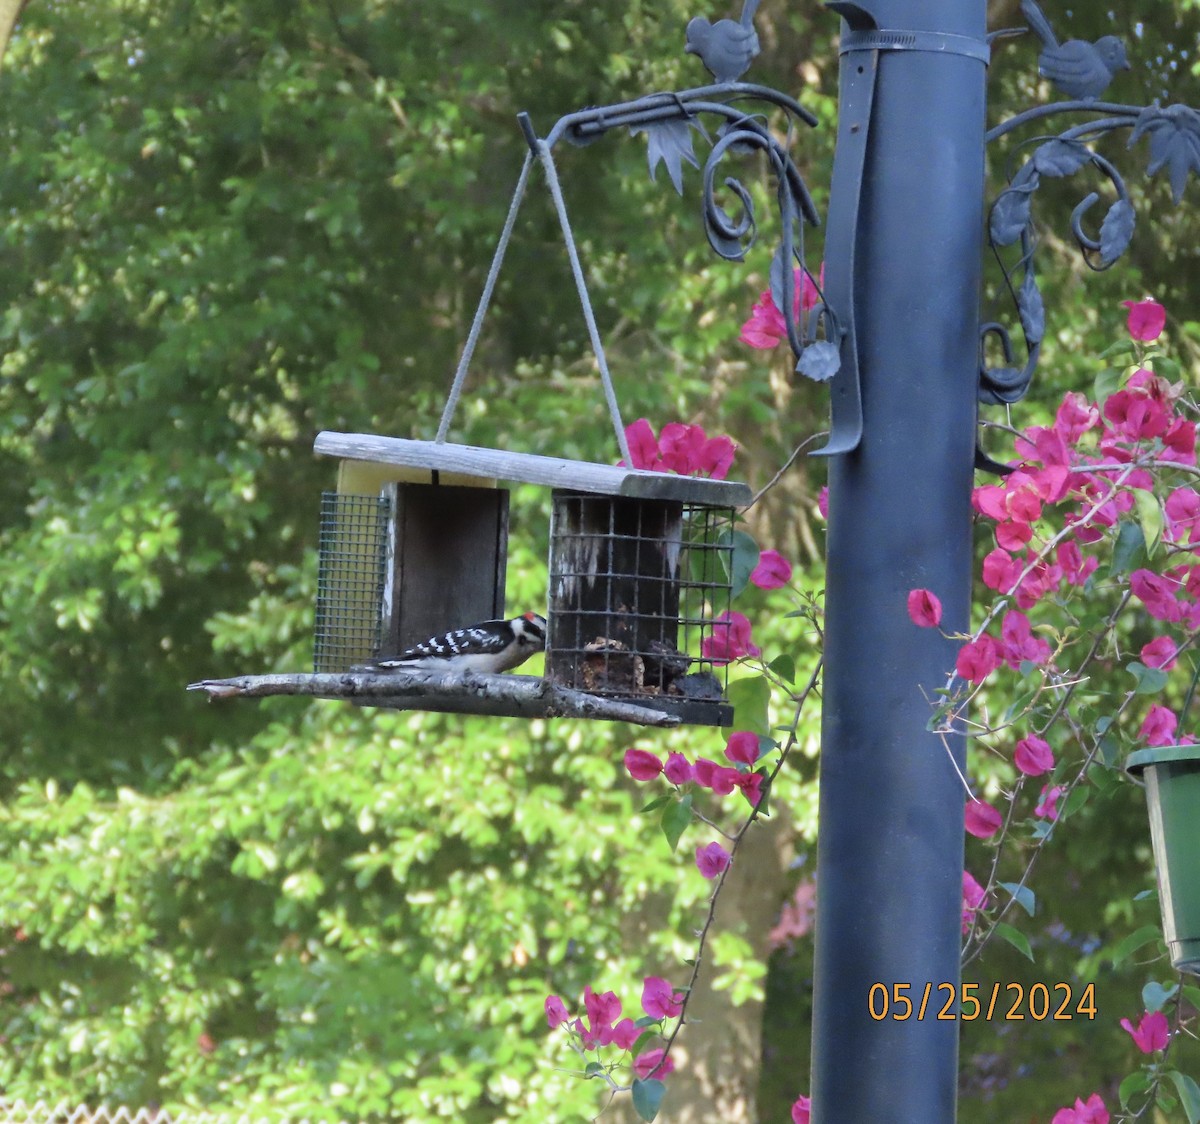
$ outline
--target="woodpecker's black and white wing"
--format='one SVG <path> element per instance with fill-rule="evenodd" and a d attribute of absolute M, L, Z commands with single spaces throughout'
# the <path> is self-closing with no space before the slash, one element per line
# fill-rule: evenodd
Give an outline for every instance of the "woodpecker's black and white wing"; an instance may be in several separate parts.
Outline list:
<path fill-rule="evenodd" d="M 516 668 L 536 652 L 544 650 L 547 622 L 538 614 L 530 612 L 511 620 L 490 620 L 428 639 L 395 656 L 377 660 L 369 665 L 372 671 L 382 671 L 417 669 L 481 672 L 487 674 L 496 674 Z"/>

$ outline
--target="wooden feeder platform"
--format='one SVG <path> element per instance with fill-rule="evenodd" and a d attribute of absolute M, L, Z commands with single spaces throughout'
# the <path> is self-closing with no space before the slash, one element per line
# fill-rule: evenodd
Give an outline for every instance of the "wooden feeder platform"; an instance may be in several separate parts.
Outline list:
<path fill-rule="evenodd" d="M 365 434 L 349 434 L 326 431 L 316 437 L 314 452 L 339 458 L 478 477 L 633 498 L 667 500 L 723 507 L 746 507 L 753 495 L 745 483 L 687 476 L 462 445 Z"/>

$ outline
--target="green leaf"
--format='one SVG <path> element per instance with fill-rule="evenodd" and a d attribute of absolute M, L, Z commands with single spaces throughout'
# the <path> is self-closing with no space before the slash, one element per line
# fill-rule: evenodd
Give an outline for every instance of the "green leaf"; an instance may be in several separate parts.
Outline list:
<path fill-rule="evenodd" d="M 1124 783 L 1118 770 L 1097 762 L 1090 766 L 1087 771 L 1088 780 L 1102 796 L 1109 796 L 1119 788 L 1123 787 Z"/>
<path fill-rule="evenodd" d="M 1150 899 L 1157 899 L 1157 888 L 1149 888 L 1151 889 L 1144 890 L 1135 895 L 1133 899 L 1134 902 Z"/>
<path fill-rule="evenodd" d="M 1200 1010 L 1200 987 L 1184 984 L 1181 989 L 1183 997 L 1193 1008 Z"/>
<path fill-rule="evenodd" d="M 1022 932 L 1003 922 L 997 922 L 994 932 L 1020 952 L 1032 962 L 1034 959 L 1031 947 L 1027 937 Z"/>
<path fill-rule="evenodd" d="M 1118 945 L 1112 956 L 1112 967 L 1117 967 L 1133 953 L 1139 950 L 1152 941 L 1160 940 L 1161 936 L 1161 929 L 1156 925 L 1148 925 L 1140 928 L 1123 939 Z"/>
<path fill-rule="evenodd" d="M 721 552 L 722 559 L 726 559 L 732 588 L 731 597 L 736 599 L 748 583 L 750 574 L 758 564 L 760 553 L 758 545 L 752 536 L 741 530 L 734 530 L 722 536 L 721 547 L 732 548 L 732 553 Z"/>
<path fill-rule="evenodd" d="M 1116 368 L 1108 368 L 1099 372 L 1094 381 L 1093 388 L 1093 395 L 1096 401 L 1104 401 L 1119 389 L 1123 378 L 1123 370 Z"/>
<path fill-rule="evenodd" d="M 1182 367 L 1178 361 L 1161 355 L 1156 355 L 1152 357 L 1147 357 L 1150 361 L 1142 364 L 1153 368 L 1155 374 L 1172 382 L 1179 382 L 1183 377 Z"/>
<path fill-rule="evenodd" d="M 1176 1070 L 1169 1070 L 1167 1074 L 1175 1085 L 1182 1105 L 1187 1116 L 1189 1124 L 1200 1124 L 1200 1087 L 1193 1078 Z"/>
<path fill-rule="evenodd" d="M 1067 819 L 1087 803 L 1091 795 L 1091 789 L 1083 785 L 1077 785 L 1071 792 L 1059 810 L 1059 820 Z"/>
<path fill-rule="evenodd" d="M 1130 1098 L 1146 1091 L 1153 1084 L 1152 1080 L 1144 1070 L 1138 1070 L 1124 1078 L 1120 1084 L 1118 1094 L 1120 1102 L 1123 1107 L 1127 1106 Z"/>
<path fill-rule="evenodd" d="M 672 801 L 664 808 L 660 823 L 672 851 L 676 850 L 679 841 L 684 831 L 690 823 L 692 818 L 692 796 L 688 794 L 678 801 Z"/>
<path fill-rule="evenodd" d="M 664 794 L 664 795 L 654 798 L 639 810 L 639 814 L 648 814 L 659 809 L 673 799 L 671 794 Z"/>
<path fill-rule="evenodd" d="M 1126 340 L 1114 344 L 1099 353 L 1099 358 L 1105 359 L 1117 356 L 1127 356 L 1133 358 L 1137 353 L 1137 349 L 1133 342 Z"/>
<path fill-rule="evenodd" d="M 590 1078 L 602 1076 L 605 1072 L 605 1068 L 599 1061 L 590 1061 L 585 1067 L 585 1077 Z"/>
<path fill-rule="evenodd" d="M 1147 559 L 1144 534 L 1139 524 L 1128 520 L 1121 520 L 1119 524 L 1117 540 L 1113 550 L 1112 560 L 1109 568 L 1108 577 L 1116 577 L 1128 573 L 1142 565 Z"/>
<path fill-rule="evenodd" d="M 1179 985 L 1176 983 L 1168 987 L 1161 984 L 1156 981 L 1150 981 L 1142 988 L 1142 997 L 1145 1010 L 1151 1012 L 1161 1011 L 1164 1006 L 1175 997 L 1179 990 Z"/>
<path fill-rule="evenodd" d="M 657 1114 L 665 1093 L 665 1084 L 658 1079 L 643 1080 L 635 1078 L 632 1085 L 632 1102 L 635 1110 L 643 1121 L 650 1122 L 654 1120 Z"/>
<path fill-rule="evenodd" d="M 795 661 L 790 655 L 784 654 L 775 658 L 768 666 L 772 671 L 787 683 L 794 683 L 796 674 Z"/>
<path fill-rule="evenodd" d="M 1145 543 L 1147 556 L 1152 556 L 1160 541 L 1165 521 L 1164 513 L 1159 499 L 1153 492 L 1135 488 L 1133 492 L 1135 510 Z"/>
<path fill-rule="evenodd" d="M 1137 683 L 1134 691 L 1138 694 L 1153 694 L 1161 692 L 1167 682 L 1169 677 L 1167 672 L 1159 668 L 1149 668 L 1137 661 L 1132 661 L 1125 667 L 1134 677 Z"/>
<path fill-rule="evenodd" d="M 1012 897 L 1030 917 L 1034 916 L 1036 909 L 1036 899 L 1032 890 L 1027 886 L 1023 886 L 1017 883 L 1007 882 L 999 882 L 1001 887 L 1009 892 Z"/>
<path fill-rule="evenodd" d="M 759 675 L 733 681 L 729 685 L 727 692 L 728 700 L 735 709 L 734 726 L 737 730 L 746 730 L 761 735 L 769 736 L 770 732 L 768 709 L 770 694 L 770 684 L 764 676 Z"/>

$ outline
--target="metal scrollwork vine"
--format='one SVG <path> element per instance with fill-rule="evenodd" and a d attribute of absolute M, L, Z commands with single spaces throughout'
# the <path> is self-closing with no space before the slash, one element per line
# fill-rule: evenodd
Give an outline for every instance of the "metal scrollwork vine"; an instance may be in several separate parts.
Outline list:
<path fill-rule="evenodd" d="M 1089 147 L 1099 138 L 1120 129 L 1130 129 L 1129 147 L 1146 137 L 1149 145 L 1148 176 L 1166 170 L 1175 203 L 1180 202 L 1189 174 L 1200 173 L 1200 113 L 1186 105 L 1140 107 L 1096 101 L 1097 95 L 1079 97 L 1086 86 L 1077 67 L 1088 63 L 1094 90 L 1101 92 L 1116 69 L 1126 66 L 1123 43 L 1110 36 L 1091 44 L 1075 39 L 1059 45 L 1035 0 L 1022 0 L 1022 12 L 1044 45 L 1038 66 L 1042 75 L 1074 97 L 1070 100 L 1032 108 L 990 130 L 988 143 L 1040 119 L 1064 113 L 1101 114 L 1098 118 L 1054 135 L 1043 135 L 1022 141 L 1020 147 L 1036 145 L 1032 154 L 1011 177 L 990 208 L 988 236 L 1017 309 L 1026 348 L 1026 363 L 1016 367 L 1011 337 L 1001 323 L 992 322 L 982 325 L 979 398 L 985 404 L 1011 404 L 1024 396 L 1031 384 L 1045 330 L 1045 312 L 1033 265 L 1037 241 L 1032 218 L 1033 197 L 1045 179 L 1071 176 L 1090 165 L 1106 179 L 1116 197 L 1093 232 L 1085 228 L 1085 219 L 1101 198 L 1093 190 L 1072 211 L 1069 227 L 1088 267 L 1097 270 L 1109 269 L 1127 250 L 1135 227 L 1135 212 L 1124 181 L 1112 163 Z M 993 337 L 1000 345 L 1004 365 L 988 366 L 984 351 Z M 1005 265 L 1000 250 L 1019 243 L 1020 256 L 1011 268 Z"/>
<path fill-rule="evenodd" d="M 721 20 L 714 24 L 698 18 L 688 25 L 688 53 L 699 55 L 718 82 L 682 92 L 659 93 L 614 105 L 587 108 L 562 117 L 541 142 L 549 149 L 561 138 L 575 145 L 589 145 L 614 128 L 627 128 L 631 135 L 646 134 L 650 178 L 662 167 L 681 196 L 685 163 L 702 171 L 702 213 L 706 235 L 712 249 L 725 260 L 740 261 L 757 240 L 758 226 L 753 197 L 740 178 L 722 172 L 730 158 L 760 152 L 766 156 L 774 176 L 781 227 L 780 244 L 772 262 L 770 286 L 773 300 L 781 312 L 798 372 L 820 382 L 831 378 L 840 367 L 840 336 L 836 318 L 825 302 L 818 281 L 805 265 L 804 228 L 820 226 L 820 218 L 810 192 L 785 145 L 775 136 L 761 113 L 749 112 L 738 103 L 754 102 L 784 112 L 789 137 L 797 125 L 816 127 L 818 118 L 793 99 L 775 89 L 737 80 L 759 49 L 751 20 L 758 0 L 746 0 L 741 21 Z M 797 278 L 806 275 L 820 296 L 817 305 L 806 312 L 798 310 Z M 697 133 L 711 147 L 702 168 L 693 145 Z M 728 211 L 719 198 L 725 193 L 732 197 L 734 206 Z M 704 118 L 716 121 L 715 136 L 705 127 Z"/>

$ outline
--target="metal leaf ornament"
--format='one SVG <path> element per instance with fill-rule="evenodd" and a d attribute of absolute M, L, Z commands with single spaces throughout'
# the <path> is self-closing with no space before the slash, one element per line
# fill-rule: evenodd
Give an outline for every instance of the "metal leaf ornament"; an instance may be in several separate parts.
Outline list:
<path fill-rule="evenodd" d="M 1177 104 L 1163 108 L 1155 104 L 1144 109 L 1139 115 L 1129 140 L 1130 147 L 1143 135 L 1149 136 L 1150 160 L 1146 174 L 1153 176 L 1166 166 L 1175 204 L 1181 201 L 1189 172 L 1200 174 L 1200 113 L 1188 106 Z"/>
<path fill-rule="evenodd" d="M 672 183 L 678 194 L 683 195 L 683 165 L 685 161 L 693 167 L 700 168 L 693 146 L 691 133 L 694 128 L 708 141 L 708 136 L 701 123 L 692 118 L 682 120 L 674 120 L 630 127 L 631 136 L 644 131 L 648 137 L 648 160 L 650 177 L 654 181 L 659 163 L 664 164 Z"/>

